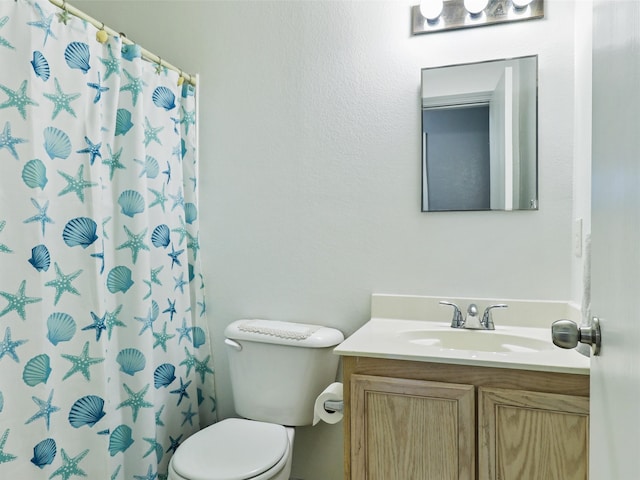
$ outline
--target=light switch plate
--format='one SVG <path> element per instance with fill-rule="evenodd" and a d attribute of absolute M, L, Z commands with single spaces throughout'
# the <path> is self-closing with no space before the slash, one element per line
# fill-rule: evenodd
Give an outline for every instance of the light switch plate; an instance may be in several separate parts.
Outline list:
<path fill-rule="evenodd" d="M 583 241 L 582 243 L 583 231 L 583 222 L 582 218 L 579 218 L 574 221 L 573 236 L 573 250 L 575 257 L 579 258 L 582 257 L 582 252 L 583 248 L 582 247 Z"/>

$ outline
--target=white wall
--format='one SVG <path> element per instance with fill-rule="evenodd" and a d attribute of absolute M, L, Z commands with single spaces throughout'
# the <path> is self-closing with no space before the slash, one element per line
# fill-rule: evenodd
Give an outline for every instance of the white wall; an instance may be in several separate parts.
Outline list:
<path fill-rule="evenodd" d="M 575 97 L 580 99 L 575 105 L 574 143 L 573 210 L 574 225 L 572 235 L 573 249 L 572 272 L 572 291 L 571 298 L 582 307 L 583 321 L 590 320 L 590 243 L 591 221 L 591 173 L 592 107 L 592 48 L 593 4 L 592 0 L 579 0 L 575 5 Z M 581 230 L 575 220 L 581 219 Z M 584 352 L 589 348 L 582 348 Z"/>
<path fill-rule="evenodd" d="M 372 292 L 475 297 L 569 300 L 575 292 L 572 271 L 582 270 L 573 264 L 571 249 L 574 164 L 574 4 L 566 0 L 547 0 L 545 20 L 411 37 L 409 1 L 227 1 L 74 1 L 78 6 L 173 63 L 201 75 L 201 123 L 202 253 L 208 284 L 209 319 L 214 340 L 218 395 L 221 416 L 233 414 L 221 332 L 228 323 L 241 317 L 260 317 L 327 324 L 350 334 L 369 318 L 369 296 Z M 539 212 L 420 213 L 420 68 L 532 54 L 539 54 Z M 298 430 L 293 474 L 305 480 L 339 480 L 342 476 L 341 426 L 323 426 Z"/>

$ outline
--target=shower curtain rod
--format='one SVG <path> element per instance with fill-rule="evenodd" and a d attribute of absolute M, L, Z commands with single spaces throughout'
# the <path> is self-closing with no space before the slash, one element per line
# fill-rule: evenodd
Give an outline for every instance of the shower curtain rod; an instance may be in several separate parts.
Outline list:
<path fill-rule="evenodd" d="M 130 45 L 134 45 L 135 43 L 122 34 L 104 25 L 105 24 L 93 18 L 82 11 L 71 5 L 64 0 L 47 0 L 51 3 L 72 15 L 90 23 L 100 30 L 106 31 L 109 35 L 121 37 L 123 43 Z M 171 64 L 163 60 L 158 56 L 141 47 L 141 54 L 144 59 L 157 64 L 161 67 L 165 67 L 179 73 L 182 78 L 192 85 L 196 86 L 196 77 L 183 71 Z"/>

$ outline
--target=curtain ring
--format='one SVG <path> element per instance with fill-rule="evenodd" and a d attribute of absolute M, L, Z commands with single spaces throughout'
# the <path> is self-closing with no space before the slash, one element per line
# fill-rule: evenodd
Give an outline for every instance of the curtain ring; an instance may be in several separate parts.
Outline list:
<path fill-rule="evenodd" d="M 66 26 L 69 20 L 69 14 L 66 3 L 66 0 L 62 0 L 62 4 L 60 8 L 61 8 L 62 11 L 57 13 L 58 21 L 64 24 Z"/>
<path fill-rule="evenodd" d="M 103 21 L 101 27 L 96 34 L 96 40 L 100 43 L 104 44 L 107 42 L 108 38 L 108 34 L 105 30 L 105 25 Z"/>
<path fill-rule="evenodd" d="M 161 57 L 158 57 L 158 63 L 155 70 L 156 74 L 160 75 L 163 69 L 162 62 L 162 61 Z"/>
<path fill-rule="evenodd" d="M 184 82 L 185 79 L 183 75 L 183 71 L 181 69 L 179 72 L 179 77 L 177 83 L 178 86 L 182 86 Z"/>

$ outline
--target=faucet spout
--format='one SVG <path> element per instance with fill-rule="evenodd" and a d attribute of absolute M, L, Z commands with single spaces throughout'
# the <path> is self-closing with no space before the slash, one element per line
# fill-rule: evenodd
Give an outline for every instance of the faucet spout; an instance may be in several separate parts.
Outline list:
<path fill-rule="evenodd" d="M 464 328 L 469 329 L 481 329 L 482 327 L 480 323 L 480 318 L 478 315 L 478 309 L 476 303 L 471 303 L 467 309 L 467 313 L 464 324 Z"/>

